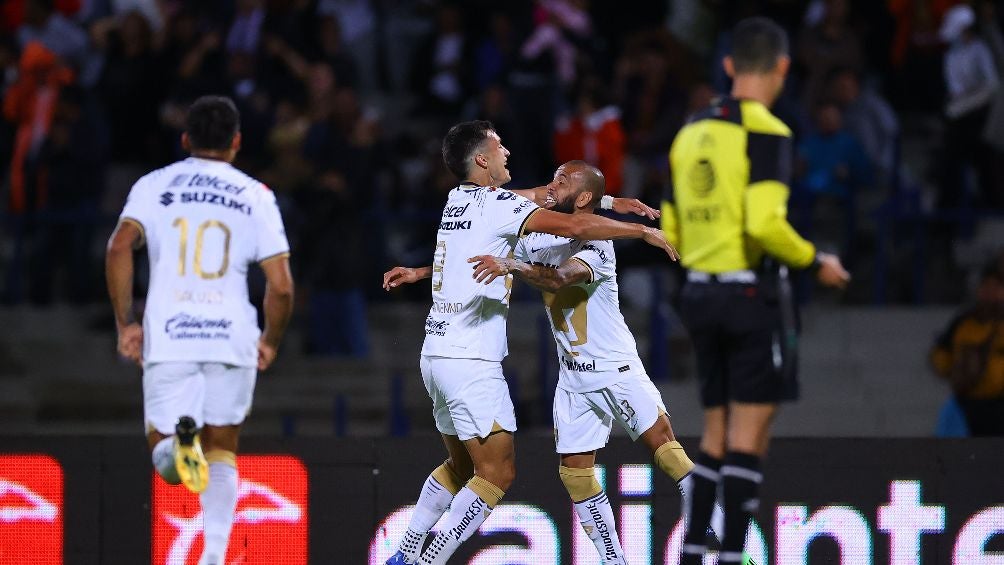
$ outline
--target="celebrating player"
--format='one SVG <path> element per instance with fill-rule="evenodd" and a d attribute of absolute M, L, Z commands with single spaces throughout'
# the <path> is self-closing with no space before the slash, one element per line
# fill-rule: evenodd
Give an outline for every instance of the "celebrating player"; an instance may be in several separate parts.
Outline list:
<path fill-rule="evenodd" d="M 506 322 L 512 277 L 505 276 L 483 285 L 471 278 L 468 258 L 481 253 L 510 256 L 518 239 L 526 233 L 539 232 L 582 239 L 640 238 L 676 257 L 660 231 L 637 224 L 619 222 L 593 215 L 579 218 L 542 209 L 530 200 L 507 190 L 491 190 L 510 181 L 506 163 L 509 153 L 488 121 L 471 121 L 453 126 L 443 140 L 443 157 L 448 168 L 463 182 L 450 192 L 442 214 L 432 266 L 420 269 L 395 268 L 384 275 L 384 289 L 431 276 L 433 303 L 425 323 L 426 336 L 420 362 L 423 379 L 433 403 L 433 415 L 450 457 L 428 476 L 399 550 L 387 563 L 442 564 L 482 524 L 511 483 L 515 475 L 513 437 L 516 425 L 513 406 L 500 364 L 507 353 Z M 449 506 L 451 510 L 442 529 L 422 553 L 425 536 Z"/>
<path fill-rule="evenodd" d="M 584 241 L 535 232 L 518 243 L 515 258 L 482 256 L 472 257 L 475 279 L 489 284 L 497 277 L 512 273 L 543 292 L 545 306 L 557 346 L 560 370 L 553 406 L 556 448 L 560 456 L 559 477 L 570 495 L 581 524 L 603 560 L 612 565 L 625 563 L 624 554 L 617 536 L 613 510 L 593 471 L 597 450 L 607 443 L 615 420 L 635 440 L 640 439 L 653 454 L 657 466 L 679 484 L 694 467 L 675 437 L 661 396 L 647 375 L 638 355 L 635 341 L 620 311 L 614 247 L 611 241 Z M 605 184 L 602 172 L 582 161 L 571 161 L 557 168 L 551 187 L 558 203 L 551 209 L 577 216 L 592 215 L 604 196 Z"/>
<path fill-rule="evenodd" d="M 189 110 L 181 144 L 192 156 L 146 175 L 133 186 L 107 248 L 106 277 L 117 326 L 119 353 L 142 365 L 145 422 L 154 468 L 168 484 L 183 484 L 201 496 L 205 545 L 200 565 L 223 565 L 237 500 L 236 452 L 240 427 L 251 406 L 257 371 L 266 369 L 273 362 L 293 307 L 293 283 L 289 265 L 289 248 L 274 195 L 267 187 L 230 165 L 240 148 L 239 113 L 230 98 L 207 96 L 196 100 Z M 150 280 L 142 326 L 131 319 L 133 286 L 133 251 L 146 243 L 150 266 Z M 255 308 L 249 303 L 246 276 L 250 263 L 260 263 L 267 281 L 264 333 L 259 330 Z"/>

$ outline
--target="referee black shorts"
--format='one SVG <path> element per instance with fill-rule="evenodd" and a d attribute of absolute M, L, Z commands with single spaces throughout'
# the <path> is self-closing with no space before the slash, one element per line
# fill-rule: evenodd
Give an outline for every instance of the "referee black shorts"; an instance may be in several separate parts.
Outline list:
<path fill-rule="evenodd" d="M 794 372 L 784 370 L 781 319 L 780 310 L 776 302 L 769 303 L 758 286 L 754 284 L 711 282 L 689 282 L 682 288 L 680 309 L 695 347 L 702 405 L 706 408 L 724 406 L 731 401 L 747 403 L 776 403 L 797 398 L 797 384 Z"/>

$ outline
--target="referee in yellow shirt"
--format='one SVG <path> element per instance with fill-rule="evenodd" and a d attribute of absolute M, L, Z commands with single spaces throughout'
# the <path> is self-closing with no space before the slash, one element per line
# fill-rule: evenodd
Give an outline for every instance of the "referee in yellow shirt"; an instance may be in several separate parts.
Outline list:
<path fill-rule="evenodd" d="M 705 425 L 694 472 L 692 501 L 685 509 L 687 524 L 680 565 L 700 564 L 706 549 L 706 534 L 719 484 L 722 490 L 725 525 L 719 563 L 741 563 L 748 524 L 759 503 L 760 461 L 767 449 L 770 425 L 779 401 L 786 398 L 780 355 L 780 308 L 759 283 L 762 262 L 769 257 L 793 269 L 815 269 L 819 281 L 826 286 L 844 287 L 850 278 L 836 256 L 820 253 L 791 227 L 786 218 L 793 148 L 791 130 L 767 109 L 781 92 L 790 63 L 787 37 L 783 29 L 767 18 L 743 19 L 734 29 L 731 54 L 723 59 L 724 70 L 733 80 L 733 92 L 692 117 L 677 135 L 670 152 L 671 187 L 662 207 L 663 228 L 689 273 L 682 292 L 681 313 L 695 344 Z"/>

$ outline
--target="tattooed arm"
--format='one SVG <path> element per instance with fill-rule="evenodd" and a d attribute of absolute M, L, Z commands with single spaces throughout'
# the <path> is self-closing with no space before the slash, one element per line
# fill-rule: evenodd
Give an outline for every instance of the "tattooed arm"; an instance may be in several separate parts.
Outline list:
<path fill-rule="evenodd" d="M 570 258 L 557 268 L 523 262 L 513 259 L 483 255 L 469 258 L 468 263 L 474 263 L 474 270 L 473 277 L 479 282 L 489 283 L 499 276 L 513 274 L 540 290 L 548 292 L 554 292 L 561 288 L 579 283 L 593 280 L 593 273 L 590 267 L 583 261 L 575 257 Z"/>

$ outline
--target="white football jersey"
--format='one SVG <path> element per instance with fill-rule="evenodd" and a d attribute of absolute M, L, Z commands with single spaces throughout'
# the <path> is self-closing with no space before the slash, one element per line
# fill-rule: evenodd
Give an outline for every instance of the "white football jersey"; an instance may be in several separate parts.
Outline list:
<path fill-rule="evenodd" d="M 646 374 L 638 354 L 636 343 L 620 311 L 614 247 L 611 241 L 583 241 L 541 233 L 532 233 L 518 243 L 515 257 L 524 262 L 556 268 L 571 258 L 580 261 L 591 270 L 590 280 L 564 288 L 555 293 L 543 292 L 545 308 L 557 346 L 560 370 L 557 387 L 574 392 L 588 392 L 603 388 L 633 375 Z"/>
<path fill-rule="evenodd" d="M 477 255 L 511 256 L 517 241 L 523 234 L 525 223 L 539 207 L 530 200 L 504 189 L 493 190 L 472 185 L 462 185 L 450 192 L 442 214 L 433 261 L 432 288 L 432 306 L 425 324 L 425 337 L 422 355 L 452 358 L 471 358 L 500 362 L 507 354 L 506 322 L 513 276 L 500 277 L 488 284 L 480 283 L 473 279 L 473 264 L 467 260 Z"/>
<path fill-rule="evenodd" d="M 149 362 L 182 361 L 219 362 L 240 366 L 256 366 L 259 331 L 256 311 L 248 297 L 247 272 L 250 264 L 289 253 L 289 247 L 274 194 L 264 185 L 225 162 L 191 157 L 152 172 L 139 179 L 131 190 L 119 220 L 137 223 L 143 230 L 149 257 L 150 277 L 144 317 L 144 361 Z"/>

